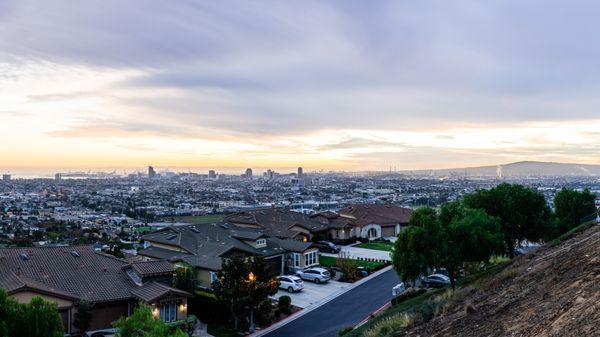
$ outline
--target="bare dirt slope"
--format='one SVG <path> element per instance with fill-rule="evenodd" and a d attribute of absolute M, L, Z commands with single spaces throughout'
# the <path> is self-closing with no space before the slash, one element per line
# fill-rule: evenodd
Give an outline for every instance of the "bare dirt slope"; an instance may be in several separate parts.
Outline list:
<path fill-rule="evenodd" d="M 426 323 L 409 330 L 406 334 L 410 336 L 532 336 L 540 337 L 551 336 L 600 336 L 600 225 L 595 225 L 584 232 L 555 246 L 546 246 L 515 259 L 500 273 L 476 286 L 465 290 L 461 296 L 453 301 L 438 316 Z"/>

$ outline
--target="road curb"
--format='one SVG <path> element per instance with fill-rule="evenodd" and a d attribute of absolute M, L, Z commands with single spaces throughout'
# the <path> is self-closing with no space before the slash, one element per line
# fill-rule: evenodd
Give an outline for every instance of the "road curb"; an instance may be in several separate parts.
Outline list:
<path fill-rule="evenodd" d="M 311 305 L 291 316 L 266 328 L 249 335 L 247 337 L 259 337 L 269 333 L 280 328 L 314 310 L 331 301 L 349 291 L 359 286 L 384 273 L 392 269 L 392 266 L 388 266 L 354 283 L 348 287 L 335 292 L 334 293 L 318 302 Z"/>

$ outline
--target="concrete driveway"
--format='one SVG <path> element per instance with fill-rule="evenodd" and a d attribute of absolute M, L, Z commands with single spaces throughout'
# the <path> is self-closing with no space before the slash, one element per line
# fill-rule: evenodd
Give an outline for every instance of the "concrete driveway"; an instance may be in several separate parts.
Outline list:
<path fill-rule="evenodd" d="M 334 296 L 344 289 L 352 286 L 352 284 L 330 280 L 324 284 L 316 284 L 308 281 L 304 281 L 305 287 L 302 291 L 294 293 L 290 293 L 285 290 L 281 289 L 271 298 L 278 299 L 281 295 L 286 295 L 291 297 L 293 305 L 303 308 L 305 308 L 311 305 L 322 301 L 331 296 Z"/>
<path fill-rule="evenodd" d="M 380 260 L 391 261 L 391 257 L 390 252 L 386 251 L 369 249 L 361 248 L 350 246 L 342 246 L 341 248 L 342 252 L 348 254 L 350 258 L 372 258 Z M 339 255 L 337 254 L 321 253 L 321 255 L 337 257 Z"/>

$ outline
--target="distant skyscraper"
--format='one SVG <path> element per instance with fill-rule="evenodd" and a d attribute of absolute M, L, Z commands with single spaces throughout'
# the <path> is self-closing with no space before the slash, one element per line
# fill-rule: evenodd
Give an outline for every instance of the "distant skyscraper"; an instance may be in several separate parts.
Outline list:
<path fill-rule="evenodd" d="M 217 175 L 215 170 L 209 170 L 209 171 L 208 175 L 209 179 L 216 179 Z"/>
<path fill-rule="evenodd" d="M 273 180 L 274 178 L 274 176 L 275 172 L 270 169 L 268 169 L 264 174 L 265 179 L 269 180 Z"/>
<path fill-rule="evenodd" d="M 297 171 L 297 175 L 298 179 L 304 178 L 303 177 L 303 169 L 302 167 L 298 167 Z"/>
<path fill-rule="evenodd" d="M 253 175 L 253 172 L 251 168 L 247 168 L 245 172 L 245 177 L 248 179 L 252 179 Z"/>
<path fill-rule="evenodd" d="M 62 179 L 62 174 L 60 173 L 56 173 L 55 176 L 55 181 L 56 183 L 60 183 Z"/>
<path fill-rule="evenodd" d="M 11 175 L 9 174 L 3 174 L 2 176 L 2 180 L 5 182 L 10 182 L 11 178 Z"/>
<path fill-rule="evenodd" d="M 156 177 L 156 172 L 153 167 L 154 166 L 148 166 L 148 178 L 152 179 Z"/>

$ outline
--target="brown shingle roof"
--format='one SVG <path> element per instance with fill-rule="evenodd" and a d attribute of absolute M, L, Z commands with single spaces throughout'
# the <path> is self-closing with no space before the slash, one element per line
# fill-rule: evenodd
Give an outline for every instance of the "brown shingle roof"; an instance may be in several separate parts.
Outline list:
<path fill-rule="evenodd" d="M 142 277 L 163 274 L 171 274 L 174 272 L 174 268 L 170 262 L 163 260 L 158 261 L 140 261 L 131 263 L 131 267 Z"/>
<path fill-rule="evenodd" d="M 155 282 L 151 282 L 132 290 L 132 294 L 138 298 L 146 302 L 152 302 L 163 297 L 172 294 L 188 297 L 192 295 L 184 291 L 169 287 L 163 284 Z"/>
<path fill-rule="evenodd" d="M 389 225 L 394 224 L 405 224 L 409 222 L 412 213 L 412 209 L 397 206 L 389 204 L 385 205 L 375 204 L 359 204 L 355 205 L 351 205 L 344 208 L 338 212 L 342 217 L 352 219 L 355 224 L 359 226 L 363 226 L 369 224 Z"/>

